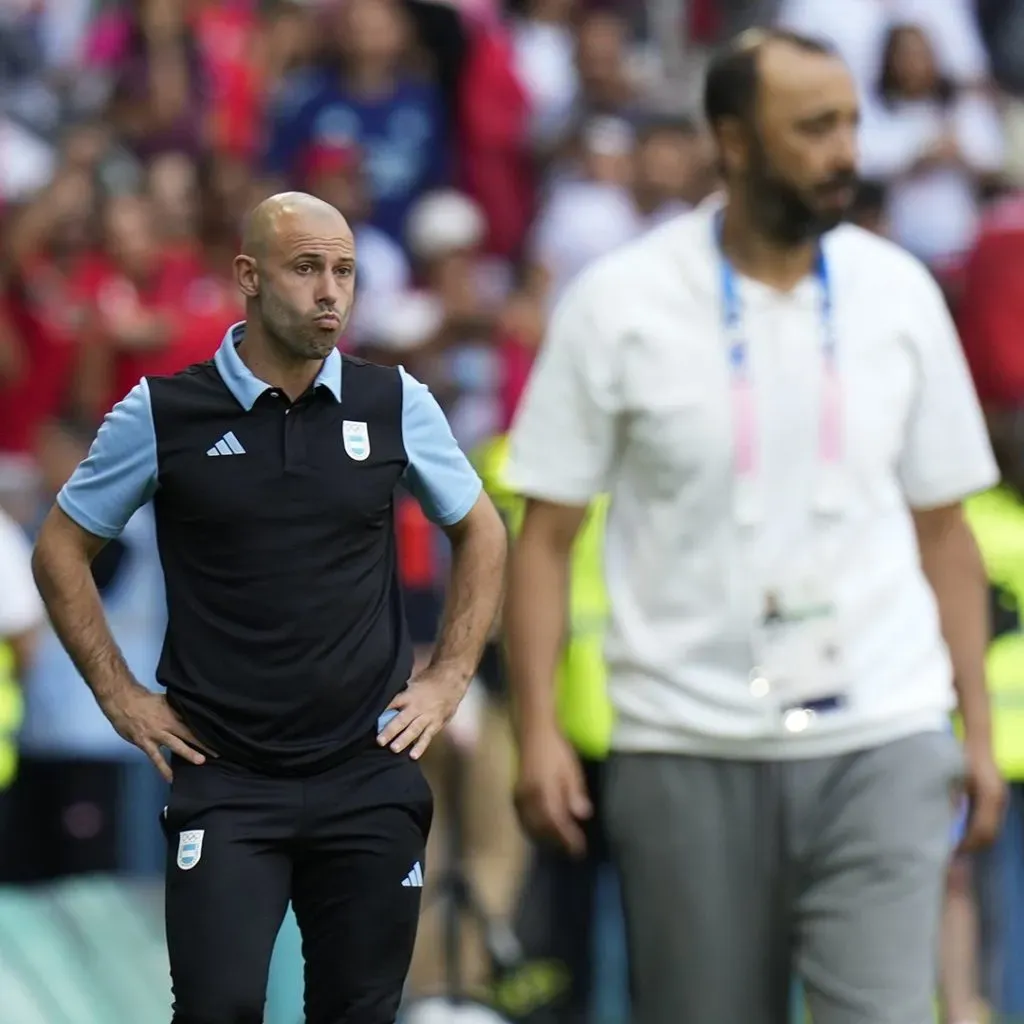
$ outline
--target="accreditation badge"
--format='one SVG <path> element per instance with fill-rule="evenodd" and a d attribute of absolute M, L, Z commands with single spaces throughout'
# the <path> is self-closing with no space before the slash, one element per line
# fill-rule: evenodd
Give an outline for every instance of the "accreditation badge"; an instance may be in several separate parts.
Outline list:
<path fill-rule="evenodd" d="M 752 642 L 755 666 L 751 673 L 751 691 L 755 697 L 773 702 L 789 731 L 801 731 L 812 723 L 819 714 L 836 709 L 844 704 L 847 682 L 837 608 L 829 595 L 815 586 L 806 584 L 770 591 L 765 596 L 762 614 L 753 631 Z"/>

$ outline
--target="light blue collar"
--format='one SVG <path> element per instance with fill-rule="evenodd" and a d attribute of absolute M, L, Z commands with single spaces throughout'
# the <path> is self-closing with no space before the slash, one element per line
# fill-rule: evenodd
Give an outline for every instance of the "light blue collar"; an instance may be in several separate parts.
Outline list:
<path fill-rule="evenodd" d="M 245 320 L 228 329 L 214 357 L 214 364 L 225 384 L 239 403 L 246 411 L 250 411 L 259 397 L 272 386 L 253 375 L 243 362 L 236 350 L 244 336 Z M 337 350 L 333 350 L 326 358 L 313 386 L 327 388 L 337 401 L 341 401 L 342 358 Z"/>

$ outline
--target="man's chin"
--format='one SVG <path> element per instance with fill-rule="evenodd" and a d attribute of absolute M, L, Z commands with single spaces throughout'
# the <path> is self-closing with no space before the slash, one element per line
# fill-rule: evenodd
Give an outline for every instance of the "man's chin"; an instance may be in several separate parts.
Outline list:
<path fill-rule="evenodd" d="M 818 230 L 820 234 L 825 234 L 833 230 L 848 220 L 849 212 L 849 208 L 843 207 L 844 208 L 822 212 L 818 217 Z"/>
<path fill-rule="evenodd" d="M 325 358 L 336 349 L 341 340 L 342 334 L 342 329 L 338 328 L 332 331 L 319 331 L 313 335 L 308 335 L 303 339 L 302 348 L 302 354 L 304 358 L 312 360 L 321 360 Z"/>

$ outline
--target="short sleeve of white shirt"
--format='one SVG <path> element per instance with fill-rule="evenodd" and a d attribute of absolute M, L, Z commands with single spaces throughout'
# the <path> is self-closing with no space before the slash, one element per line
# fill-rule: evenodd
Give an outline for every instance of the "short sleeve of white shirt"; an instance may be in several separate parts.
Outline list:
<path fill-rule="evenodd" d="M 27 539 L 14 521 L 0 510 L 0 617 L 0 641 L 29 631 L 40 625 L 44 618 L 44 609 L 34 582 L 30 566 L 31 550 Z"/>
<path fill-rule="evenodd" d="M 955 328 L 938 286 L 923 268 L 914 267 L 916 279 L 906 281 L 905 293 L 918 366 L 918 389 L 911 409 L 898 471 L 909 506 L 924 509 L 955 503 L 996 483 L 999 478 L 983 416 Z"/>
<path fill-rule="evenodd" d="M 615 453 L 620 398 L 613 331 L 595 307 L 601 293 L 601 281 L 587 271 L 570 286 L 556 306 L 545 339 L 521 401 L 511 433 L 508 479 L 512 487 L 525 496 L 567 505 L 584 505 L 606 488 Z"/>

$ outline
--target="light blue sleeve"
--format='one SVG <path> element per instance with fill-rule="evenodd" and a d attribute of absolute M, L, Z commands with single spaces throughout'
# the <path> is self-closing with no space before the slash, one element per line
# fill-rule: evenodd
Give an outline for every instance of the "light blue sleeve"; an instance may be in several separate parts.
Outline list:
<path fill-rule="evenodd" d="M 81 462 L 57 496 L 57 505 L 83 529 L 96 536 L 108 539 L 118 536 L 134 513 L 151 498 L 156 489 L 157 479 L 156 442 L 148 384 L 144 379 L 107 414 L 85 460 Z"/>
<path fill-rule="evenodd" d="M 451 526 L 462 520 L 476 504 L 482 490 L 482 482 L 466 456 L 459 447 L 444 415 L 428 388 L 399 367 L 403 389 L 402 430 L 408 464 L 402 482 L 418 501 L 427 517 L 438 526 Z"/>

